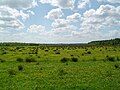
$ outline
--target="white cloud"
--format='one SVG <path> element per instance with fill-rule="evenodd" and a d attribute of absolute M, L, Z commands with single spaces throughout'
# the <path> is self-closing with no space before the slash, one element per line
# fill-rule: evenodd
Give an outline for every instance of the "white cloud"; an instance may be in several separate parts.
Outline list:
<path fill-rule="evenodd" d="M 48 13 L 45 17 L 45 18 L 54 20 L 59 18 L 63 16 L 63 13 L 61 9 L 59 8 L 55 9 L 53 9 L 49 12 Z"/>
<path fill-rule="evenodd" d="M 30 15 L 34 15 L 34 12 L 30 10 L 26 10 L 32 8 L 36 6 L 37 6 L 37 4 L 36 0 L 16 0 L 18 1 L 14 0 L 0 0 L 0 21 L 3 22 L 5 22 L 1 24 L 0 22 L 0 27 L 3 29 L 9 28 L 20 29 L 24 27 L 24 26 L 20 19 L 24 20 L 23 21 L 27 20 L 30 16 Z"/>
<path fill-rule="evenodd" d="M 120 0 L 96 0 L 99 2 L 104 2 L 115 3 L 113 4 L 117 3 L 120 3 Z"/>
<path fill-rule="evenodd" d="M 5 6 L 0 6 L 0 21 L 3 23 L 0 23 L 0 27 L 4 29 L 8 28 L 12 28 L 19 29 L 23 28 L 24 26 L 22 22 L 19 22 L 21 21 L 17 19 L 18 17 L 22 15 L 23 14 L 19 14 L 21 13 L 15 9 L 10 8 Z M 24 15 L 23 17 L 25 17 Z"/>
<path fill-rule="evenodd" d="M 119 38 L 120 36 L 120 31 L 118 30 L 113 30 L 109 32 L 109 37 L 112 38 Z"/>
<path fill-rule="evenodd" d="M 69 21 L 64 19 L 56 19 L 52 24 L 53 29 L 54 28 L 58 28 L 65 27 L 69 24 Z"/>
<path fill-rule="evenodd" d="M 80 20 L 81 19 L 81 15 L 79 13 L 75 13 L 69 16 L 67 16 L 67 20 L 69 20 L 71 22 L 75 22 Z"/>
<path fill-rule="evenodd" d="M 119 11 L 118 13 L 119 9 L 113 6 L 109 5 L 102 5 L 96 10 L 92 9 L 90 10 L 85 12 L 83 16 L 83 21 L 81 25 L 82 25 L 81 29 L 86 30 L 91 30 L 95 31 L 96 30 L 100 30 L 104 28 L 108 28 L 107 29 L 111 27 L 116 27 L 120 26 L 120 15 Z"/>
<path fill-rule="evenodd" d="M 99 2 L 108 2 L 108 0 L 96 0 Z"/>
<path fill-rule="evenodd" d="M 74 4 L 75 0 L 38 0 L 42 3 L 48 3 L 54 6 L 56 6 L 63 9 L 73 8 L 74 6 Z"/>
<path fill-rule="evenodd" d="M 45 31 L 45 26 L 39 25 L 32 25 L 28 28 L 28 32 L 35 33 L 41 33 Z"/>
<path fill-rule="evenodd" d="M 28 13 L 32 15 L 36 15 L 35 14 L 33 11 L 29 10 L 27 10 L 27 14 Z"/>
<path fill-rule="evenodd" d="M 52 23 L 51 27 L 52 25 L 52 30 L 53 36 L 59 36 L 57 37 L 66 36 L 71 36 L 72 35 L 72 31 L 75 31 L 76 29 L 77 28 L 73 25 L 71 25 L 69 20 L 65 19 L 57 19 Z"/>
<path fill-rule="evenodd" d="M 81 8 L 86 8 L 86 6 L 88 6 L 90 2 L 90 0 L 80 0 L 78 4 L 78 8 L 83 9 Z"/>
<path fill-rule="evenodd" d="M 81 15 L 79 13 L 75 13 L 71 15 L 66 17 L 66 19 L 55 19 L 51 25 L 52 27 L 52 32 L 50 33 L 53 33 L 53 36 L 62 37 L 60 36 L 66 37 L 67 36 L 71 36 L 73 31 L 76 31 L 77 29 L 77 27 L 72 24 L 75 23 L 78 21 L 78 24 L 81 19 Z"/>
<path fill-rule="evenodd" d="M 20 17 L 21 15 L 22 19 L 23 21 L 24 19 L 24 21 L 30 17 L 29 14 L 27 14 L 22 11 L 20 11 L 19 14 Z"/>
<path fill-rule="evenodd" d="M 87 41 L 92 40 L 108 39 L 111 38 L 120 37 L 120 15 L 119 11 L 120 9 L 119 7 L 115 7 L 110 5 L 101 5 L 97 10 L 91 9 L 87 11 L 83 14 L 81 24 L 80 22 L 81 28 L 80 26 L 80 31 L 72 31 L 72 32 L 73 37 L 80 38 L 78 39 L 83 39 Z"/>
<path fill-rule="evenodd" d="M 52 32 L 54 35 L 59 37 L 64 36 L 71 36 L 72 35 L 72 31 L 75 31 L 76 29 L 76 27 L 72 25 L 66 25 L 68 26 L 58 28 L 54 28 L 52 29 L 53 31 Z"/>
<path fill-rule="evenodd" d="M 7 6 L 11 8 L 20 9 L 26 9 L 31 8 L 37 6 L 37 2 L 34 0 L 0 0 L 0 6 L 4 6 L 3 5 Z"/>
<path fill-rule="evenodd" d="M 120 0 L 107 0 L 111 3 L 120 3 Z"/>
<path fill-rule="evenodd" d="M 20 29 L 24 28 L 24 26 L 20 19 L 22 19 L 24 21 L 30 17 L 30 15 L 33 15 L 34 13 L 34 12 L 30 10 L 26 10 L 32 8 L 36 6 L 37 6 L 37 1 L 35 0 L 0 0 L 0 21 L 5 23 L 0 23 L 0 27 L 3 29 L 11 28 L 16 29 Z"/>

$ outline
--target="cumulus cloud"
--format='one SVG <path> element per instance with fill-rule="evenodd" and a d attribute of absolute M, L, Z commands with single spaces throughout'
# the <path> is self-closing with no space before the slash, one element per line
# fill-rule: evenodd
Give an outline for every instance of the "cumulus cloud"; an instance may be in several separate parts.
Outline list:
<path fill-rule="evenodd" d="M 120 0 L 96 0 L 99 2 L 107 2 L 115 4 L 116 3 L 120 3 Z"/>
<path fill-rule="evenodd" d="M 78 3 L 78 8 L 82 9 L 85 8 L 90 5 L 90 0 L 80 0 Z"/>
<path fill-rule="evenodd" d="M 66 19 L 57 19 L 52 23 L 51 27 L 52 25 L 52 32 L 54 36 L 59 36 L 57 37 L 66 36 L 71 36 L 72 35 L 72 31 L 75 31 L 77 27 L 73 26 L 75 25 L 70 24 L 70 21 Z"/>
<path fill-rule="evenodd" d="M 0 0 L 0 6 L 4 6 L 3 5 L 7 6 L 11 8 L 20 9 L 26 9 L 31 8 L 37 6 L 37 2 L 34 0 Z"/>
<path fill-rule="evenodd" d="M 80 30 L 81 31 L 72 31 L 73 38 L 74 37 L 81 38 L 81 39 L 85 38 L 84 39 L 89 41 L 90 40 L 108 39 L 111 38 L 120 37 L 120 15 L 119 11 L 120 9 L 119 7 L 115 7 L 111 5 L 101 5 L 97 10 L 91 9 L 85 12 L 81 18 L 82 20 L 80 24 L 81 25 Z"/>
<path fill-rule="evenodd" d="M 108 2 L 108 0 L 96 0 L 99 2 Z"/>
<path fill-rule="evenodd" d="M 114 3 L 120 3 L 120 0 L 108 0 L 109 2 Z"/>
<path fill-rule="evenodd" d="M 45 26 L 39 25 L 34 25 L 36 24 L 32 25 L 28 28 L 28 32 L 35 33 L 41 33 L 45 31 Z"/>
<path fill-rule="evenodd" d="M 36 15 L 35 14 L 33 11 L 29 10 L 27 10 L 27 14 L 28 13 L 32 15 Z"/>
<path fill-rule="evenodd" d="M 63 13 L 61 9 L 59 8 L 55 9 L 53 9 L 50 11 L 48 13 L 45 17 L 45 18 L 54 20 L 59 18 L 63 16 Z"/>
<path fill-rule="evenodd" d="M 108 28 L 107 29 L 111 27 L 116 27 L 120 26 L 120 13 L 118 12 L 119 10 L 120 9 L 110 5 L 101 5 L 97 10 L 91 9 L 90 10 L 85 12 L 82 19 L 83 20 L 81 25 L 82 25 L 81 29 L 86 30 L 100 30 L 104 28 Z"/>
<path fill-rule="evenodd" d="M 56 19 L 52 24 L 53 29 L 54 28 L 58 28 L 65 27 L 69 24 L 69 21 L 64 19 Z"/>
<path fill-rule="evenodd" d="M 24 20 L 23 21 L 27 20 L 30 16 L 30 15 L 34 15 L 34 12 L 30 10 L 27 10 L 34 7 L 38 5 L 37 4 L 36 0 L 0 0 L 0 21 L 5 23 L 0 23 L 0 27 L 3 29 L 10 28 L 18 29 L 22 29 L 24 26 L 21 20 L 20 19 Z"/>
<path fill-rule="evenodd" d="M 20 12 L 15 9 L 12 9 L 8 7 L 4 6 L 0 6 L 0 18 L 1 24 L 0 22 L 0 27 L 4 29 L 5 28 L 13 28 L 20 29 L 24 27 L 23 23 L 21 22 L 19 22 L 21 21 L 16 18 L 20 16 L 24 13 L 20 14 Z M 23 15 L 23 18 L 27 17 Z"/>
<path fill-rule="evenodd" d="M 74 4 L 75 0 L 39 0 L 39 2 L 44 3 L 48 3 L 54 6 L 56 6 L 63 9 L 73 8 L 74 6 Z"/>
<path fill-rule="evenodd" d="M 78 13 L 75 13 L 69 16 L 67 16 L 67 20 L 71 22 L 73 22 L 80 21 L 81 17 L 82 16 Z"/>
<path fill-rule="evenodd" d="M 109 31 L 109 37 L 112 38 L 119 38 L 120 36 L 120 31 L 118 30 L 111 30 L 113 31 Z"/>
<path fill-rule="evenodd" d="M 52 27 L 52 32 L 56 37 L 56 35 L 59 36 L 71 36 L 72 35 L 72 31 L 76 31 L 77 27 L 74 25 L 73 24 L 77 22 L 78 22 L 78 24 L 81 19 L 81 15 L 78 13 L 74 13 L 74 14 L 67 16 L 64 20 L 63 18 L 61 19 L 55 19 L 51 25 Z"/>

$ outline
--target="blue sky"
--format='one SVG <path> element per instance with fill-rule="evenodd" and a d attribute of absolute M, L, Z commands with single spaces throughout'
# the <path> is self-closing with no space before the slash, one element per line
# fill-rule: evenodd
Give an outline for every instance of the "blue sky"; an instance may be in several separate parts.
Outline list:
<path fill-rule="evenodd" d="M 120 0 L 1 0 L 0 3 L 0 42 L 17 42 L 48 43 L 82 43 L 91 41 L 95 40 L 99 40 L 116 38 L 120 38 Z"/>

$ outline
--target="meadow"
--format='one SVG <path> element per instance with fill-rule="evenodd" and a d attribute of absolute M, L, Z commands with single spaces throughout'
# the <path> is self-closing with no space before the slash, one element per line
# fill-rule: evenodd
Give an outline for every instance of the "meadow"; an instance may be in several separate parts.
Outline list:
<path fill-rule="evenodd" d="M 93 46 L 95 45 L 88 46 L 70 45 L 72 46 L 66 45 L 49 45 L 31 46 L 27 45 L 25 46 L 0 46 L 0 90 L 120 90 L 120 46 Z"/>

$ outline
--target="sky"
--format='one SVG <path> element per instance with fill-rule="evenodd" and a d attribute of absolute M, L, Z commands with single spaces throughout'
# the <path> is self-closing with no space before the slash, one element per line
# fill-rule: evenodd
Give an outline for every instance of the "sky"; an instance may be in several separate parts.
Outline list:
<path fill-rule="evenodd" d="M 111 39 L 116 38 L 120 38 L 120 0 L 0 0 L 0 42 L 14 42 L 35 43 L 84 43 L 97 40 Z"/>

